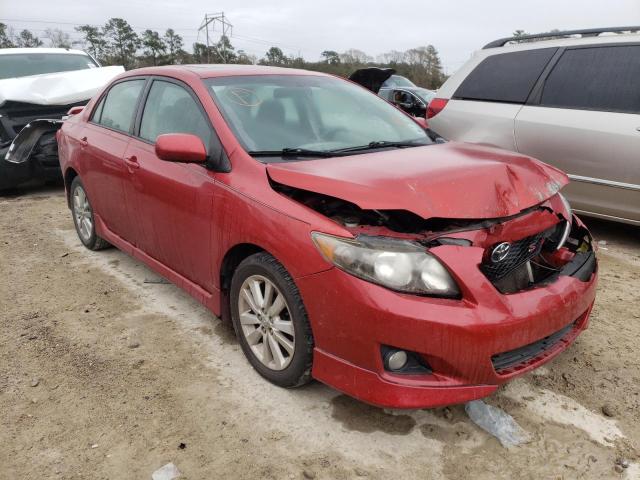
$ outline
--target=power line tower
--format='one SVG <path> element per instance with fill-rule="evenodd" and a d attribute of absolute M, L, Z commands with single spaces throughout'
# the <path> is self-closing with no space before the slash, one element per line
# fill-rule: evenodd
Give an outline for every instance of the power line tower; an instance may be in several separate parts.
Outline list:
<path fill-rule="evenodd" d="M 207 56 L 207 63 L 210 63 L 210 46 L 216 48 L 215 45 L 210 45 L 210 31 L 214 34 L 216 25 L 219 25 L 221 29 L 221 38 L 224 37 L 229 38 L 232 34 L 233 25 L 226 19 L 224 12 L 218 12 L 220 13 L 209 14 L 205 14 L 204 19 L 198 30 L 199 32 L 204 29 L 206 34 Z M 217 51 L 218 55 L 221 57 L 223 62 L 227 64 L 227 59 L 226 42 L 222 42 L 222 51 Z"/>

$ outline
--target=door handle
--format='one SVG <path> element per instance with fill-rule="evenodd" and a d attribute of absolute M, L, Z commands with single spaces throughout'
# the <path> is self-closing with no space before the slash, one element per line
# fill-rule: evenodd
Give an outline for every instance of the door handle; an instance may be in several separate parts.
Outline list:
<path fill-rule="evenodd" d="M 140 165 L 139 164 L 137 160 L 137 158 L 134 154 L 134 156 L 125 157 L 124 160 L 129 169 L 138 169 Z"/>
<path fill-rule="evenodd" d="M 82 138 L 81 138 L 79 142 L 82 148 L 86 147 L 88 144 L 88 140 L 86 136 Z"/>

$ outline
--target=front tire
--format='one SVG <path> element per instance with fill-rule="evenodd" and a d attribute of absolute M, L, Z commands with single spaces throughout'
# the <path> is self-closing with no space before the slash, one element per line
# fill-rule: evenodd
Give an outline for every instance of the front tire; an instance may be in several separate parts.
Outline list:
<path fill-rule="evenodd" d="M 313 337 L 302 299 L 296 286 L 286 269 L 271 255 L 263 252 L 252 255 L 240 263 L 233 276 L 230 295 L 232 321 L 235 331 L 245 355 L 253 367 L 266 379 L 279 386 L 289 388 L 300 386 L 310 382 L 313 356 Z"/>
<path fill-rule="evenodd" d="M 83 185 L 79 177 L 77 175 L 73 180 L 70 187 L 71 203 L 71 209 L 75 227 L 79 238 L 85 247 L 94 251 L 103 249 L 111 246 L 108 242 L 97 235 L 95 229 L 95 224 L 94 213 Z"/>

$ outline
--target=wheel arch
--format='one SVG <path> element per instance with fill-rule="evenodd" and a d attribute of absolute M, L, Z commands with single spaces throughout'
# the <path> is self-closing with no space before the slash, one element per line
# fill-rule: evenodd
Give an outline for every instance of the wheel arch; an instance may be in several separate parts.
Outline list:
<path fill-rule="evenodd" d="M 223 258 L 219 270 L 219 280 L 221 300 L 220 305 L 220 314 L 223 321 L 231 321 L 229 299 L 230 287 L 234 272 L 243 260 L 254 254 L 262 252 L 272 254 L 262 247 L 252 243 L 239 243 L 228 249 Z"/>
<path fill-rule="evenodd" d="M 71 193 L 70 188 L 74 178 L 78 176 L 78 174 L 72 167 L 68 167 L 65 171 L 63 176 L 66 195 L 67 204 L 70 209 L 71 206 Z"/>

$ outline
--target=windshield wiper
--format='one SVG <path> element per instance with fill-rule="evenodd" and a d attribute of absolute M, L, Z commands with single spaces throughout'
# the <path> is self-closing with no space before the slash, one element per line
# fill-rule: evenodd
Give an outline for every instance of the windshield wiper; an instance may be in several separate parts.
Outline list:
<path fill-rule="evenodd" d="M 330 151 L 315 150 L 300 148 L 284 148 L 281 150 L 270 150 L 248 151 L 247 154 L 254 156 L 271 156 L 294 157 L 300 156 L 315 157 L 328 157 L 335 156 L 335 153 Z"/>
<path fill-rule="evenodd" d="M 405 141 L 401 142 L 391 141 L 373 141 L 366 145 L 357 146 L 334 150 L 330 151 L 334 153 L 352 152 L 366 150 L 370 150 L 384 148 L 404 148 L 421 146 L 428 145 L 424 143 L 418 143 L 415 141 Z"/>

